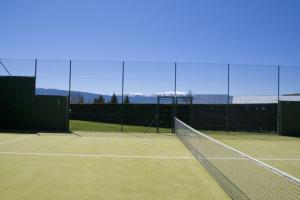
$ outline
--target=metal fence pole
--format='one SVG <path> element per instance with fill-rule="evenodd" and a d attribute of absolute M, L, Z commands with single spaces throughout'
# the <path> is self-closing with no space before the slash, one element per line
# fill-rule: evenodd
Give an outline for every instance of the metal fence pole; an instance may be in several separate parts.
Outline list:
<path fill-rule="evenodd" d="M 177 92 L 177 62 L 175 62 L 174 71 L 174 95 L 176 98 Z"/>
<path fill-rule="evenodd" d="M 160 107 L 159 109 L 160 103 L 160 98 L 161 97 L 157 96 L 157 105 L 156 114 L 157 118 L 156 125 L 156 132 L 159 133 L 159 122 L 160 124 L 159 119 L 160 121 L 159 111 Z"/>
<path fill-rule="evenodd" d="M 192 118 L 193 104 L 193 97 L 191 97 L 190 102 L 190 109 L 189 118 L 189 122 L 190 124 L 188 125 L 192 126 Z"/>
<path fill-rule="evenodd" d="M 34 87 L 35 87 L 34 93 L 36 96 L 36 91 L 37 85 L 36 87 L 37 81 L 37 59 L 35 59 L 34 72 L 34 79 L 35 83 Z M 33 127 L 37 129 L 38 128 L 35 122 L 35 125 Z M 35 102 L 35 98 L 32 99 L 32 100 L 34 103 L 35 105 L 36 100 Z M 34 112 L 33 117 L 36 118 L 36 114 Z"/>
<path fill-rule="evenodd" d="M 121 102 L 122 100 L 121 104 L 122 102 L 121 107 L 121 132 L 123 132 L 123 128 L 124 112 L 124 75 L 125 63 L 123 60 L 122 65 L 122 93 Z"/>
<path fill-rule="evenodd" d="M 37 59 L 35 59 L 35 73 L 34 71 L 35 82 L 36 84 L 37 71 Z"/>
<path fill-rule="evenodd" d="M 277 79 L 278 77 L 277 84 L 277 103 L 278 101 L 277 106 L 277 134 L 280 134 L 281 125 L 280 127 L 281 120 L 280 99 L 280 65 L 278 65 L 277 68 Z"/>
<path fill-rule="evenodd" d="M 73 61 L 69 60 L 69 81 L 68 96 L 68 105 L 67 110 L 68 108 L 67 113 L 67 129 L 69 129 L 70 114 L 71 114 L 70 106 L 71 102 L 70 103 L 71 93 L 71 80 L 72 76 L 71 78 L 72 73 L 71 75 L 72 71 L 72 62 Z"/>
<path fill-rule="evenodd" d="M 175 133 L 175 118 L 177 114 L 177 62 L 173 63 L 175 64 L 174 67 L 174 96 L 172 102 L 173 106 L 171 107 L 173 107 L 172 112 L 172 132 Z"/>
<path fill-rule="evenodd" d="M 35 85 L 35 91 L 37 87 L 36 86 L 37 80 L 36 82 L 37 76 L 37 59 L 35 59 L 35 64 L 34 71 Z"/>
<path fill-rule="evenodd" d="M 226 119 L 227 117 L 226 122 L 227 136 L 229 133 L 229 112 L 230 96 L 230 64 L 228 64 L 227 67 L 227 108 L 226 115 L 227 113 Z"/>

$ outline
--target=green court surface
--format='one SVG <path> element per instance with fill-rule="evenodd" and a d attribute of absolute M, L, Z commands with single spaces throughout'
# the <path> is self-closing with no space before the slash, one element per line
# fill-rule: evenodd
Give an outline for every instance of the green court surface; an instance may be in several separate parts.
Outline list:
<path fill-rule="evenodd" d="M 191 154 L 175 135 L 171 133 L 160 134 L 154 133 L 132 133 L 102 132 L 88 131 L 88 123 L 84 123 L 77 131 L 73 129 L 73 133 L 50 133 L 26 134 L 0 133 L 0 199 L 10 200 L 29 199 L 110 199 L 221 199 L 230 199 L 227 195 L 202 166 Z M 228 135 L 224 132 L 206 131 L 208 135 L 220 141 L 293 176 L 300 178 L 300 138 L 286 137 L 271 134 L 261 134 L 232 132 Z M 107 127 L 104 123 L 94 125 L 93 129 Z M 132 126 L 130 128 L 135 131 L 141 127 Z"/>
<path fill-rule="evenodd" d="M 99 122 L 93 122 L 78 120 L 70 120 L 70 129 L 73 131 L 85 131 L 104 132 L 120 132 L 121 128 L 120 124 L 107 123 Z M 156 132 L 156 127 L 139 126 L 131 125 L 123 125 L 123 131 L 126 132 L 133 132 L 142 133 L 140 132 L 152 133 Z M 161 128 L 158 130 L 162 133 L 171 133 L 171 128 Z"/>
<path fill-rule="evenodd" d="M 230 132 L 228 136 L 226 132 L 218 131 L 203 131 L 203 132 L 228 145 L 235 148 L 240 151 L 245 153 L 293 176 L 300 178 L 300 138 L 280 136 L 273 133 L 261 133 L 239 132 Z M 75 120 L 71 120 L 71 129 L 75 131 L 77 130 L 84 131 L 80 134 L 87 134 L 96 136 L 98 132 L 111 130 L 116 131 L 120 131 L 120 125 L 118 124 L 101 123 L 97 122 L 91 122 Z M 146 130 L 155 132 L 155 128 L 150 128 L 142 126 L 135 126 L 125 125 L 123 130 L 130 132 L 145 132 Z M 170 132 L 170 129 L 159 129 L 163 132 Z M 96 135 L 95 132 L 90 131 L 96 131 Z"/>
<path fill-rule="evenodd" d="M 229 136 L 225 132 L 205 131 L 208 135 L 240 151 L 249 155 L 282 171 L 298 178 L 300 178 L 300 138 L 280 136 L 279 135 L 271 134 L 246 133 L 240 132 L 230 132 Z"/>
<path fill-rule="evenodd" d="M 55 134 L 51 133 L 33 134 L 0 134 L 0 199 L 10 200 L 29 199 L 33 200 L 48 199 L 62 200 L 67 199 L 146 199 L 204 199 L 230 199 L 226 194 L 178 139 L 173 134 L 140 134 L 76 132 L 76 134 Z"/>

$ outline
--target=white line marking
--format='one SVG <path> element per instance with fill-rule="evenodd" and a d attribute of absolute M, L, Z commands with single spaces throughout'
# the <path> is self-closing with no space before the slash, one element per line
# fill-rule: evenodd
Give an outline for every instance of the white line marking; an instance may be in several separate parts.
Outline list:
<path fill-rule="evenodd" d="M 269 161 L 300 161 L 300 158 L 289 158 L 291 159 L 287 158 L 288 159 L 281 158 L 283 159 L 279 158 L 263 158 L 258 160 Z"/>
<path fill-rule="evenodd" d="M 256 158 L 256 159 L 264 161 L 300 161 L 300 158 Z M 215 160 L 248 160 L 244 158 L 240 158 L 228 157 L 227 158 L 225 157 L 221 158 L 223 157 L 215 157 L 201 158 L 201 156 L 199 159 Z"/>
<path fill-rule="evenodd" d="M 32 135 L 28 135 L 30 136 L 19 137 L 15 139 L 5 141 L 0 143 L 0 145 L 3 144 L 11 143 L 16 141 L 24 139 L 30 137 L 34 136 Z"/>
<path fill-rule="evenodd" d="M 80 154 L 60 153 L 48 153 L 36 152 L 38 153 L 32 152 L 0 152 L 0 154 L 20 155 L 24 155 L 43 156 L 62 156 L 81 157 L 98 157 L 117 158 L 136 158 L 155 159 L 192 159 L 195 157 L 189 156 L 151 156 L 131 155 L 122 155 L 102 154 Z M 262 158 L 258 160 L 278 161 L 300 161 L 300 158 Z M 232 158 L 210 157 L 208 158 L 204 158 L 202 159 L 215 160 L 245 160 L 245 158 Z"/>
<path fill-rule="evenodd" d="M 194 157 L 190 156 L 146 156 L 122 155 L 118 155 L 100 154 L 77 154 L 59 153 L 35 153 L 11 152 L 0 152 L 0 154 L 20 155 L 24 155 L 43 156 L 62 156 L 81 157 L 97 157 L 116 158 L 133 158 L 158 159 L 194 159 Z"/>

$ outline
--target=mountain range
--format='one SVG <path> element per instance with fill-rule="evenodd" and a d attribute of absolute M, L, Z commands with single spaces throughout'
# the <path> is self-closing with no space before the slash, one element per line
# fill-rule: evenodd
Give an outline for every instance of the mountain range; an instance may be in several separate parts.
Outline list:
<path fill-rule="evenodd" d="M 151 95 L 144 95 L 141 93 L 132 93 L 128 94 L 131 103 L 147 103 L 145 104 L 152 103 L 157 103 L 157 96 L 173 96 L 175 92 L 162 92 L 164 93 L 159 93 Z M 193 97 L 193 102 L 196 103 L 226 103 L 227 101 L 227 95 L 201 94 L 194 94 Z M 68 96 L 68 91 L 64 90 L 54 89 L 36 88 L 36 94 L 39 95 L 51 95 Z M 72 93 L 79 93 L 83 96 L 86 103 L 92 103 L 95 98 L 99 97 L 100 94 L 85 92 L 76 91 L 72 91 Z M 102 95 L 105 100 L 105 102 L 109 102 L 111 98 L 111 95 Z M 190 94 L 183 92 L 177 91 L 176 94 L 180 96 L 187 96 Z M 161 100 L 161 103 L 170 103 L 171 100 Z M 118 101 L 119 102 L 121 102 L 121 95 L 117 95 Z"/>
<path fill-rule="evenodd" d="M 240 104 L 247 103 L 277 103 L 277 96 L 270 96 L 264 95 L 266 96 L 229 96 L 229 103 L 236 103 Z M 193 103 L 198 104 L 227 104 L 228 98 L 227 94 L 193 94 Z M 132 93 L 128 94 L 130 103 L 136 103 L 147 104 L 152 103 L 157 104 L 157 95 L 164 96 L 173 96 L 175 92 L 162 92 L 164 93 L 159 93 L 151 95 L 144 95 L 141 93 Z M 68 96 L 68 91 L 64 90 L 54 89 L 36 88 L 36 95 L 51 95 Z M 99 97 L 100 94 L 85 92 L 76 91 L 72 91 L 72 93 L 80 93 L 84 97 L 85 103 L 92 103 L 95 98 Z M 280 97 L 281 100 L 285 100 L 300 101 L 300 96 L 298 92 L 294 94 L 285 94 Z M 111 95 L 102 95 L 105 100 L 105 102 L 109 102 L 111 98 Z M 191 94 L 183 92 L 177 91 L 176 94 L 182 96 L 187 96 Z M 161 103 L 170 103 L 171 100 L 162 100 Z M 121 102 L 121 95 L 117 95 L 118 102 Z"/>

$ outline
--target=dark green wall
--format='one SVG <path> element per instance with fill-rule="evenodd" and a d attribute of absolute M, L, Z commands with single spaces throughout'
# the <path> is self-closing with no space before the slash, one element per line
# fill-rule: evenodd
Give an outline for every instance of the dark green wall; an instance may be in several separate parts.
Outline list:
<path fill-rule="evenodd" d="M 4 129 L 9 128 L 17 129 L 21 128 L 25 128 L 27 129 L 32 128 L 33 124 L 32 125 L 33 113 L 33 107 L 35 87 L 35 81 L 33 77 L 24 77 L 6 76 L 2 76 L 0 79 L 0 95 L 1 93 L 0 102 L 0 128 Z"/>
<path fill-rule="evenodd" d="M 0 129 L 11 129 L 15 130 L 19 129 L 42 130 L 49 130 L 53 131 L 57 130 L 61 131 L 64 130 L 68 130 L 68 123 L 67 98 L 60 96 L 35 96 L 35 77 L 7 76 L 0 76 Z"/>
<path fill-rule="evenodd" d="M 62 130 L 67 131 L 68 129 L 68 120 L 67 101 L 67 97 L 61 96 L 50 96 L 36 95 L 35 97 L 34 108 L 35 118 L 34 122 L 36 130 L 50 130 L 55 131 L 55 130 L 59 131 Z"/>
<path fill-rule="evenodd" d="M 276 132 L 277 116 L 277 104 L 235 104 L 229 106 L 229 128 L 233 131 L 253 131 L 257 132 L 270 131 Z M 190 120 L 189 118 L 191 114 L 191 125 L 195 128 L 205 130 L 226 130 L 227 124 L 227 105 L 195 104 L 191 105 L 193 106 L 181 104 L 177 106 L 177 117 L 183 120 L 185 122 L 189 124 Z M 115 123 L 120 123 L 121 115 L 121 104 L 75 104 L 71 106 L 71 118 L 73 119 L 102 122 Z M 154 118 L 157 112 L 157 104 L 124 104 L 124 124 L 149 126 L 149 125 Z M 172 105 L 164 104 L 160 104 L 160 126 L 165 127 L 172 127 Z"/>
<path fill-rule="evenodd" d="M 300 102 L 285 101 L 281 101 L 279 105 L 281 123 L 280 124 L 280 133 L 283 135 L 291 136 L 295 136 L 300 137 Z"/>

